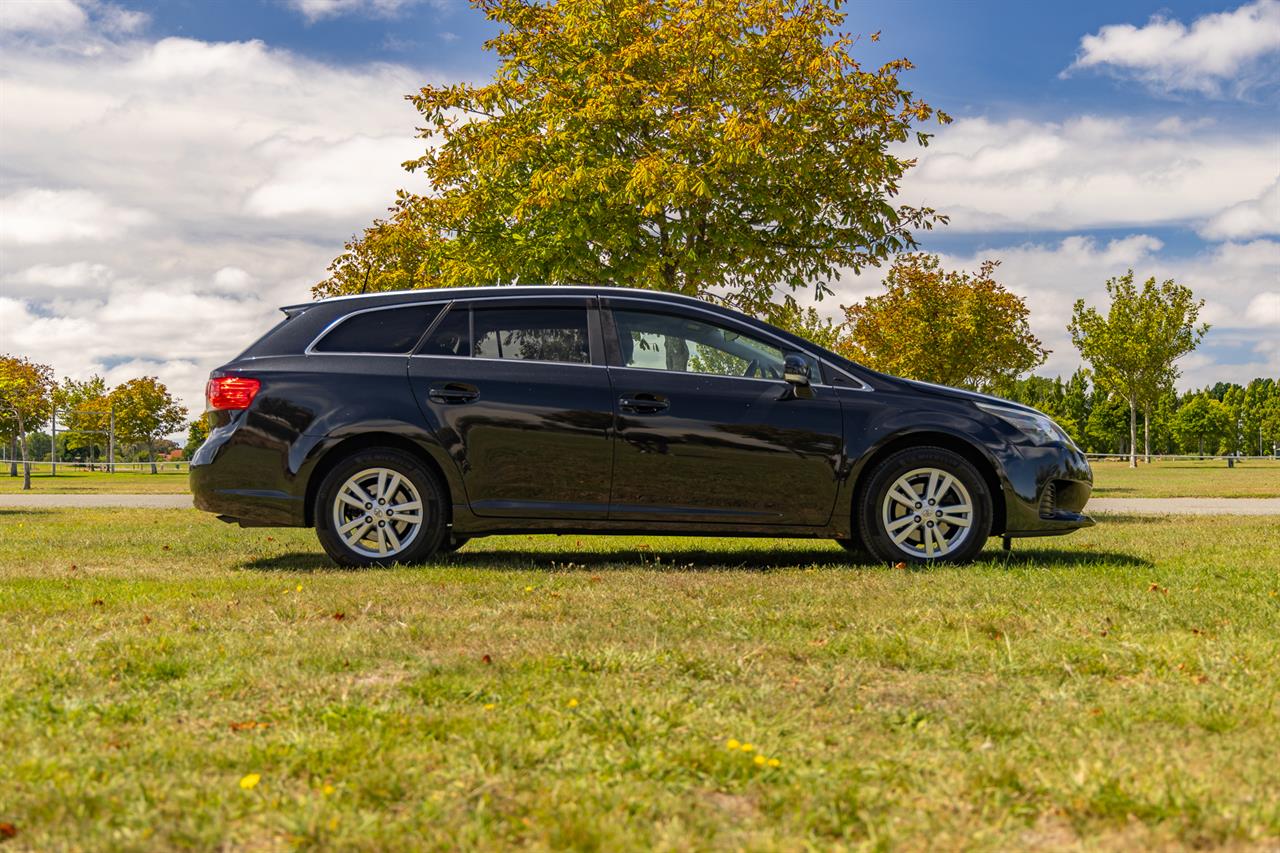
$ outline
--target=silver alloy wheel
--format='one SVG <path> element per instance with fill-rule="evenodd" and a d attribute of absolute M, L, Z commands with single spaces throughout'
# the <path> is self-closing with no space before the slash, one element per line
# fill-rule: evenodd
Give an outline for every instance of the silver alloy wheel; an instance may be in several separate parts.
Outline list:
<path fill-rule="evenodd" d="M 424 506 L 419 492 L 410 480 L 392 469 L 377 467 L 363 470 L 348 478 L 338 490 L 332 506 L 333 528 L 348 548 L 361 555 L 374 558 L 388 558 L 405 551 L 416 539 L 423 526 Z"/>
<path fill-rule="evenodd" d="M 885 531 L 896 547 L 906 554 L 917 558 L 934 559 L 948 555 L 962 544 L 970 533 L 973 517 L 973 502 L 963 483 L 952 474 L 938 468 L 917 468 L 899 477 L 888 490 L 882 506 L 882 519 Z"/>

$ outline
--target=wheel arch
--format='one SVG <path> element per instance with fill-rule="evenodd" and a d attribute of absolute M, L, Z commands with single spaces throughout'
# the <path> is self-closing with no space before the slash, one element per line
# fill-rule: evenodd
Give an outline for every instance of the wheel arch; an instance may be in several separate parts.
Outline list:
<path fill-rule="evenodd" d="M 937 447 L 954 452 L 973 464 L 983 478 L 991 495 L 992 511 L 991 536 L 1004 533 L 1007 523 L 1007 513 L 1004 489 L 994 461 L 979 447 L 970 441 L 954 434 L 940 431 L 923 430 L 896 435 L 878 446 L 863 459 L 858 469 L 854 486 L 851 512 L 856 514 L 862 505 L 863 493 L 872 473 L 881 462 L 898 452 L 906 449 L 920 447 Z"/>
<path fill-rule="evenodd" d="M 452 504 L 453 498 L 449 479 L 435 458 L 419 444 L 401 435 L 385 432 L 368 432 L 344 438 L 325 450 L 314 464 L 307 480 L 304 507 L 306 526 L 311 527 L 316 523 L 314 508 L 316 497 L 327 474 L 345 459 L 359 451 L 380 448 L 401 450 L 411 455 L 435 474 L 445 492 L 444 508 L 447 515 L 446 524 L 452 523 Z"/>

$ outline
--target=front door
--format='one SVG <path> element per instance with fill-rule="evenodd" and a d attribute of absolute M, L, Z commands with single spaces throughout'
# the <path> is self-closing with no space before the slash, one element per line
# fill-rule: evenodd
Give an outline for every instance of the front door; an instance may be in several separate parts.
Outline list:
<path fill-rule="evenodd" d="M 818 386 L 812 399 L 799 398 L 782 378 L 783 344 L 716 316 L 675 308 L 654 308 L 641 300 L 605 299 L 616 333 L 610 363 L 617 427 L 610 518 L 620 520 L 662 519 L 684 522 L 823 525 L 829 521 L 836 496 L 843 444 L 841 405 L 832 388 Z M 814 383 L 822 382 L 815 362 L 811 367 Z"/>
<path fill-rule="evenodd" d="M 612 461 L 613 397 L 599 339 L 595 298 L 539 298 L 457 301 L 435 325 L 409 363 L 409 380 L 426 420 L 459 467 L 471 510 L 480 516 L 602 519 L 607 517 Z"/>

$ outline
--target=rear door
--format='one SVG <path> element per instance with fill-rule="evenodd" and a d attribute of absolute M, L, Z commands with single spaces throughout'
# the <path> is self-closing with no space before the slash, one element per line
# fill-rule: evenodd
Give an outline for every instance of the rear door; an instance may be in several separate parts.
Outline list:
<path fill-rule="evenodd" d="M 607 517 L 612 468 L 613 395 L 604 362 L 596 298 L 580 297 L 525 297 L 455 301 L 434 326 L 408 364 L 410 382 L 427 424 L 441 439 L 459 467 L 471 510 L 481 516 L 598 519 Z"/>
<path fill-rule="evenodd" d="M 722 523 L 822 525 L 829 521 L 836 495 L 843 448 L 842 406 L 833 389 L 823 386 L 819 365 L 810 357 L 815 396 L 799 399 L 781 376 L 785 344 L 715 314 L 624 298 L 605 298 L 605 327 L 608 331 L 617 429 L 611 509 L 611 519 Z"/>

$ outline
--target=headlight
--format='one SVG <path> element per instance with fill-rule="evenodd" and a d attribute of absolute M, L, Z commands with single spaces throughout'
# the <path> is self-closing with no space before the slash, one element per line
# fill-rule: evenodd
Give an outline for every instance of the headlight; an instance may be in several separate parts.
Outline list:
<path fill-rule="evenodd" d="M 1025 434 L 1035 445 L 1044 445 L 1058 442 L 1073 445 L 1071 438 L 1055 423 L 1048 417 L 1040 413 L 1008 408 L 996 405 L 976 403 L 977 407 L 988 413 L 1000 418 Z"/>

